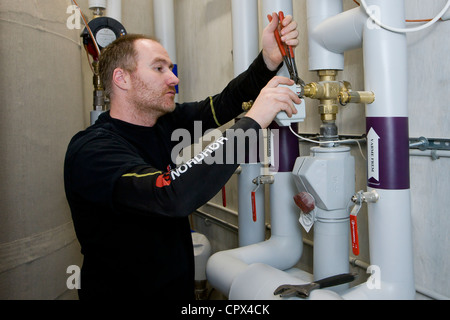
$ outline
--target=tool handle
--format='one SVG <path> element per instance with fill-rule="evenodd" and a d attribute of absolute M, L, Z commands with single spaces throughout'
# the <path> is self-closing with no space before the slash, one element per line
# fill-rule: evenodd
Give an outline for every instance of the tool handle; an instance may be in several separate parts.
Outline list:
<path fill-rule="evenodd" d="M 349 283 L 355 280 L 357 275 L 348 273 L 347 274 L 343 274 L 337 275 L 327 278 L 321 280 L 315 281 L 313 281 L 321 287 L 319 288 L 324 288 L 331 287 L 343 284 Z"/>
<path fill-rule="evenodd" d="M 290 58 L 294 59 L 295 58 L 294 51 L 292 47 L 293 46 L 287 46 L 290 54 Z M 283 11 L 280 11 L 279 14 L 280 23 L 282 24 L 282 20 L 283 22 L 285 18 L 284 13 Z"/>
<path fill-rule="evenodd" d="M 282 55 L 284 57 L 288 56 L 287 55 L 287 54 L 281 39 L 278 28 L 274 31 L 274 33 L 275 37 Z M 269 22 L 272 22 L 273 18 L 271 15 L 266 16 L 268 17 Z"/>

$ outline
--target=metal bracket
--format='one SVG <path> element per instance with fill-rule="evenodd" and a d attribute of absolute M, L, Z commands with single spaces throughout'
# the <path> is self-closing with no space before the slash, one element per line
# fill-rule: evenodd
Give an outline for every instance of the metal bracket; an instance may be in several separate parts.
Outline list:
<path fill-rule="evenodd" d="M 441 139 L 429 138 L 421 137 L 419 138 L 410 138 L 410 149 L 418 149 L 422 151 L 431 150 L 443 150 L 450 151 L 450 139 Z"/>

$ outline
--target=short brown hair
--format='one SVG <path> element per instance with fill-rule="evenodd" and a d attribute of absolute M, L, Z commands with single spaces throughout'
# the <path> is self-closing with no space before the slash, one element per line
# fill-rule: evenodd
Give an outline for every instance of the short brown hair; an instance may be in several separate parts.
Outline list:
<path fill-rule="evenodd" d="M 152 37 L 140 34 L 128 34 L 117 39 L 105 48 L 102 50 L 99 60 L 99 74 L 104 86 L 106 96 L 110 96 L 112 91 L 112 79 L 115 69 L 120 68 L 131 73 L 135 71 L 137 67 L 137 52 L 134 45 L 135 41 L 142 39 L 158 41 Z"/>

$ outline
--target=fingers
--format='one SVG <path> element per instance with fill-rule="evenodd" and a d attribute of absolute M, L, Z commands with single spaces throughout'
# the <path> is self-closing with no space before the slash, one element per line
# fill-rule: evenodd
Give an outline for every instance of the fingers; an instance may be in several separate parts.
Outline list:
<path fill-rule="evenodd" d="M 270 23 L 268 26 L 268 28 L 270 32 L 274 32 L 278 27 L 279 23 L 279 19 L 277 14 L 275 12 L 271 14 L 273 15 L 268 14 L 270 15 L 267 16 Z"/>
<path fill-rule="evenodd" d="M 288 15 L 289 16 L 286 16 L 282 23 L 283 27 L 281 31 L 281 37 L 282 41 L 291 46 L 297 46 L 299 42 L 298 39 L 299 33 L 297 29 L 299 24 L 295 21 L 294 21 L 292 16 Z"/>
<path fill-rule="evenodd" d="M 294 104 L 301 104 L 302 102 L 296 93 L 291 90 L 288 86 L 294 85 L 294 81 L 288 78 L 284 77 L 276 76 L 270 81 L 265 88 L 266 93 L 271 96 L 276 106 L 280 109 L 277 111 L 285 111 L 288 115 L 290 117 L 298 112 Z"/>
<path fill-rule="evenodd" d="M 266 87 L 275 88 L 279 86 L 280 85 L 285 85 L 290 86 L 295 84 L 296 83 L 292 80 L 286 77 L 279 76 L 275 76 L 270 80 L 266 86 Z"/>

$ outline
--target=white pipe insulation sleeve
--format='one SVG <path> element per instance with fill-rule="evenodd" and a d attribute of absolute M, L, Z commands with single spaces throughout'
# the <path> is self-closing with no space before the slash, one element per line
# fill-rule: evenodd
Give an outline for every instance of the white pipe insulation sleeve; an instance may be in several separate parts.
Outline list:
<path fill-rule="evenodd" d="M 161 45 L 166 49 L 173 64 L 174 64 L 173 73 L 178 77 L 177 53 L 176 46 L 175 21 L 174 0 L 153 0 L 154 18 L 154 22 L 155 34 L 156 38 L 160 41 Z M 176 89 L 175 102 L 178 102 L 179 87 L 177 84 Z"/>
<path fill-rule="evenodd" d="M 230 289 L 237 276 L 246 270 L 249 265 L 256 263 L 262 263 L 273 267 L 282 270 L 290 269 L 298 262 L 301 257 L 303 249 L 302 234 L 298 220 L 298 210 L 293 200 L 296 191 L 292 173 L 279 173 L 275 175 L 275 183 L 270 186 L 271 190 L 272 234 L 271 238 L 264 242 L 245 247 L 216 253 L 209 260 L 207 266 L 207 276 L 208 280 L 212 286 L 227 296 L 229 296 Z"/>
<path fill-rule="evenodd" d="M 358 292 L 370 298 L 393 299 L 415 299 L 412 238 L 411 205 L 409 153 L 408 104 L 408 60 L 406 35 L 388 31 L 374 24 L 366 24 L 364 32 L 364 45 L 365 89 L 375 93 L 376 101 L 366 107 L 368 138 L 368 191 L 376 191 L 379 195 L 379 202 L 368 204 L 370 261 L 377 272 L 374 276 L 379 290 L 367 290 L 367 285 L 355 290 L 349 297 L 357 296 Z M 372 0 L 367 3 L 376 8 L 383 23 L 397 27 L 405 27 L 405 1 Z"/>
<path fill-rule="evenodd" d="M 234 73 L 237 76 L 246 70 L 257 56 L 259 52 L 259 35 L 258 12 L 258 0 L 232 0 L 232 12 L 233 34 L 233 51 Z"/>
<path fill-rule="evenodd" d="M 106 0 L 89 0 L 89 2 L 88 4 L 90 9 L 97 8 L 106 8 Z"/>
<path fill-rule="evenodd" d="M 211 245 L 209 241 L 205 235 L 198 233 L 194 232 L 192 235 L 195 263 L 195 280 L 198 281 L 206 280 L 206 265 L 209 258 L 211 254 Z"/>
<path fill-rule="evenodd" d="M 311 282 L 310 278 L 305 276 L 300 277 L 286 272 L 280 270 L 264 264 L 253 264 L 247 268 L 244 272 L 237 276 L 230 290 L 230 300 L 316 300 L 342 300 L 342 298 L 336 293 L 330 290 L 316 290 L 312 291 L 307 299 L 297 298 L 299 297 L 283 298 L 274 295 L 275 290 L 280 286 L 285 285 L 300 285 L 312 283 Z"/>
<path fill-rule="evenodd" d="M 267 15 L 271 15 L 274 11 L 278 14 L 279 11 L 283 11 L 285 15 L 293 15 L 293 1 L 291 0 L 263 0 L 262 3 L 262 7 L 261 12 L 263 19 L 263 24 L 265 28 L 269 23 L 268 18 L 267 20 Z"/>
<path fill-rule="evenodd" d="M 155 33 L 156 37 L 167 51 L 171 60 L 175 64 L 177 63 L 176 46 L 175 27 L 174 0 L 153 0 L 154 12 L 154 23 Z"/>
<path fill-rule="evenodd" d="M 242 247 L 258 243 L 265 240 L 265 188 L 262 184 L 256 191 L 256 186 L 252 181 L 263 173 L 263 164 L 259 163 L 254 164 L 241 164 L 241 171 L 238 177 L 238 206 L 239 242 L 239 246 Z M 255 191 L 255 195 L 253 200 L 252 191 Z M 253 209 L 253 203 L 255 207 Z"/>
<path fill-rule="evenodd" d="M 107 0 L 107 16 L 116 20 L 120 22 L 122 22 L 122 0 Z"/>
<path fill-rule="evenodd" d="M 359 7 L 358 7 L 336 15 L 325 20 L 316 26 L 309 34 L 310 40 L 313 44 L 311 48 L 311 54 L 315 55 L 310 58 L 316 62 L 311 63 L 314 69 L 326 67 L 330 62 L 327 57 L 325 61 L 320 62 L 319 58 L 321 55 L 325 55 L 324 51 L 328 51 L 331 56 L 337 55 L 339 61 L 336 65 L 336 67 L 340 67 L 341 56 L 338 55 L 347 51 L 359 48 L 361 48 L 362 44 L 364 26 L 367 21 L 367 17 L 363 10 Z M 324 65 L 321 67 L 320 64 Z"/>
<path fill-rule="evenodd" d="M 309 34 L 309 67 L 311 71 L 324 70 L 344 70 L 344 54 L 332 52 L 317 40 L 320 39 L 318 35 L 322 36 L 322 34 L 314 30 L 324 21 L 329 18 L 340 14 L 343 10 L 343 4 L 342 0 L 307 0 L 307 19 Z"/>

